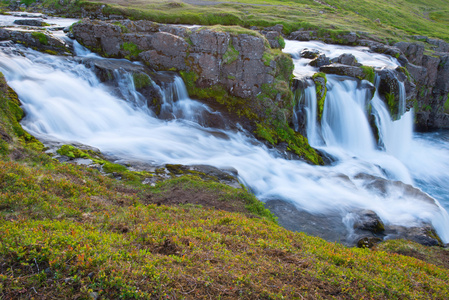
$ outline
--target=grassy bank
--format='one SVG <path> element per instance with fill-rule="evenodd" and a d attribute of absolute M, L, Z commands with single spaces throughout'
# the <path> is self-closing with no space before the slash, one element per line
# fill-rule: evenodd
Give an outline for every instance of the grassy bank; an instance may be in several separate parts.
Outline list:
<path fill-rule="evenodd" d="M 147 19 L 163 23 L 217 25 L 240 25 L 244 27 L 257 26 L 265 27 L 283 23 L 285 34 L 300 29 L 310 29 L 335 32 L 355 31 L 360 33 L 365 32 L 387 41 L 394 41 L 406 39 L 413 35 L 423 35 L 443 39 L 449 42 L 449 33 L 447 29 L 449 25 L 447 2 L 443 0 L 411 0 L 403 1 L 395 0 L 389 1 L 385 0 L 339 1 L 329 0 L 323 1 L 301 0 L 276 0 L 270 1 L 228 0 L 224 1 L 204 0 L 199 1 L 191 0 L 175 0 L 171 1 L 153 0 L 102 0 L 98 1 L 75 1 L 70 6 L 82 6 L 87 10 L 95 11 L 98 7 L 95 3 L 108 5 L 103 11 L 107 14 L 121 14 L 134 19 Z M 44 6 L 61 7 L 60 1 L 52 0 L 45 0 Z M 60 12 L 66 12 L 70 10 L 64 9 Z"/>
<path fill-rule="evenodd" d="M 23 116 L 15 94 L 1 79 L 0 87 L 0 299 L 44 299 L 52 298 L 87 299 L 92 298 L 123 299 L 260 299 L 345 298 L 394 299 L 423 298 L 444 299 L 449 293 L 449 271 L 445 262 L 448 252 L 443 249 L 430 249 L 402 241 L 386 245 L 376 250 L 349 248 L 300 233 L 289 232 L 276 224 L 271 214 L 256 204 L 256 198 L 243 189 L 236 189 L 192 176 L 174 178 L 151 187 L 132 181 L 119 181 L 101 174 L 95 169 L 60 163 L 42 152 L 42 145 L 22 130 L 18 121 Z M 395 253 L 418 256 L 421 260 Z"/>

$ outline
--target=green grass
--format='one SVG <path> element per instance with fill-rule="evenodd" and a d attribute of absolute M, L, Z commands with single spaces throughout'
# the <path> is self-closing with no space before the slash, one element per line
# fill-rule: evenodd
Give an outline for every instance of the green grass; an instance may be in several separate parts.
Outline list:
<path fill-rule="evenodd" d="M 79 6 L 83 6 L 87 10 L 96 10 L 99 4 L 108 4 L 104 11 L 107 14 L 122 14 L 133 19 L 146 19 L 162 23 L 214 25 L 238 25 L 248 28 L 252 26 L 268 27 L 278 24 L 284 25 L 284 34 L 300 29 L 320 29 L 321 34 L 326 33 L 333 35 L 350 31 L 365 32 L 383 39 L 385 41 L 394 41 L 407 39 L 412 35 L 424 35 L 443 39 L 449 42 L 448 17 L 447 2 L 443 0 L 401 0 L 385 1 L 363 0 L 359 1 L 353 0 L 344 1 L 330 0 L 325 2 L 333 7 L 309 0 L 295 0 L 251 1 L 247 0 L 231 1 L 221 1 L 225 3 L 210 6 L 192 5 L 180 1 L 170 2 L 159 0 L 134 0 L 130 1 L 116 0 L 102 0 L 95 2 L 81 1 L 72 3 L 69 9 L 61 9 L 61 13 L 79 11 Z M 60 7 L 59 2 L 55 0 L 47 0 L 44 5 L 49 6 Z"/>
<path fill-rule="evenodd" d="M 272 214 L 252 195 L 244 189 L 237 189 L 191 176 L 173 178 L 151 187 L 135 182 L 118 181 L 100 174 L 98 170 L 59 162 L 32 146 L 24 137 L 17 134 L 17 119 L 21 117 L 16 106 L 10 111 L 10 103 L 17 103 L 16 95 L 0 79 L 0 299 L 50 299 L 54 298 L 85 299 L 99 297 L 105 299 L 205 299 L 210 297 L 220 299 L 292 299 L 299 298 L 326 299 L 332 298 L 401 299 L 421 298 L 444 299 L 449 293 L 449 269 L 439 267 L 443 253 L 402 241 L 401 247 L 413 247 L 414 251 L 425 253 L 424 261 L 408 256 L 397 255 L 402 250 L 390 244 L 383 250 L 356 249 L 289 231 L 277 225 Z M 233 212 L 183 202 L 188 199 L 201 199 L 241 207 Z M 59 153 L 75 157 L 86 157 L 94 154 L 64 145 Z M 180 205 L 165 205 L 169 199 L 175 199 Z"/>

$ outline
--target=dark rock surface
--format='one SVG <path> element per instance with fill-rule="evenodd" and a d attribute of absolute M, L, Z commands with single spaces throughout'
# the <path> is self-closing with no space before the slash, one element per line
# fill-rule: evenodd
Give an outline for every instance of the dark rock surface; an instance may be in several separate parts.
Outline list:
<path fill-rule="evenodd" d="M 69 47 L 64 41 L 54 36 L 49 32 L 17 30 L 13 28 L 0 28 L 0 41 L 9 40 L 41 51 L 51 53 L 51 54 L 70 55 L 71 53 Z"/>
<path fill-rule="evenodd" d="M 41 27 L 47 25 L 42 19 L 18 19 L 14 21 L 14 24 L 21 25 L 32 26 Z"/>
<path fill-rule="evenodd" d="M 362 68 L 354 66 L 336 63 L 336 64 L 327 65 L 320 67 L 320 72 L 322 72 L 328 74 L 333 74 L 347 76 L 361 79 L 362 78 L 364 77 L 364 72 Z"/>

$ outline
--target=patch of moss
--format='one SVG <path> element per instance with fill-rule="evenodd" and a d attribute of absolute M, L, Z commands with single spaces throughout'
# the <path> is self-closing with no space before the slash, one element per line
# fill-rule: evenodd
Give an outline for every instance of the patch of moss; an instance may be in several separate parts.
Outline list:
<path fill-rule="evenodd" d="M 133 79 L 134 85 L 136 89 L 141 89 L 152 85 L 152 81 L 150 77 L 147 74 L 143 73 L 133 73 Z"/>
<path fill-rule="evenodd" d="M 32 32 L 31 34 L 33 38 L 37 39 L 41 44 L 46 45 L 48 44 L 48 38 L 44 33 L 40 32 Z"/>
<path fill-rule="evenodd" d="M 125 55 L 125 58 L 130 59 L 130 60 L 133 59 L 137 58 L 140 53 L 142 52 L 137 45 L 131 42 L 126 42 L 122 44 L 121 47 L 123 50 L 128 52 L 128 55 Z"/>
<path fill-rule="evenodd" d="M 57 151 L 58 154 L 66 156 L 72 158 L 90 158 L 90 155 L 86 153 L 86 152 L 75 147 L 71 145 L 63 145 Z"/>
<path fill-rule="evenodd" d="M 361 66 L 362 69 L 364 74 L 364 77 L 360 79 L 364 79 L 371 82 L 372 83 L 374 83 L 375 77 L 375 75 L 374 68 L 369 66 Z"/>
<path fill-rule="evenodd" d="M 278 42 L 280 46 L 280 49 L 284 49 L 286 44 L 284 38 L 282 36 L 278 36 L 276 39 Z"/>
<path fill-rule="evenodd" d="M 321 120 L 324 108 L 324 105 L 327 92 L 327 81 L 326 74 L 321 72 L 314 74 L 313 77 L 312 77 L 315 83 L 316 88 L 317 100 L 317 106 L 318 104 L 317 111 L 317 115 L 319 120 Z M 319 78 L 324 78 L 324 86 L 321 80 L 316 80 Z"/>
<path fill-rule="evenodd" d="M 232 43 L 232 41 L 230 41 L 227 49 L 223 56 L 223 63 L 226 64 L 230 64 L 238 59 L 238 58 L 240 54 L 234 47 Z"/>

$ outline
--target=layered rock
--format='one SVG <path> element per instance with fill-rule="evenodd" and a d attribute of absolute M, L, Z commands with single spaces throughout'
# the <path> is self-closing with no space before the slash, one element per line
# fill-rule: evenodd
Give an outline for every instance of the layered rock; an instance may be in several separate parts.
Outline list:
<path fill-rule="evenodd" d="M 108 22 L 84 20 L 73 25 L 72 33 L 81 44 L 108 57 L 126 58 L 141 61 L 156 71 L 176 71 L 184 78 L 190 96 L 207 102 L 211 105 L 220 105 L 235 116 L 246 129 L 256 133 L 258 137 L 274 145 L 284 143 L 298 155 L 314 163 L 322 163 L 321 159 L 308 143 L 306 139 L 292 130 L 289 126 L 293 113 L 294 99 L 290 84 L 294 64 L 289 56 L 271 47 L 282 47 L 281 26 L 263 32 L 268 38 L 256 31 L 233 26 L 191 27 L 159 24 L 148 21 L 136 21 L 124 20 L 112 23 Z"/>
<path fill-rule="evenodd" d="M 35 31 L 19 30 L 14 29 L 10 28 L 0 28 L 0 41 L 9 40 L 13 41 L 13 42 L 22 44 L 28 47 L 52 54 L 67 55 L 71 53 L 68 46 L 65 42 L 48 32 Z"/>

